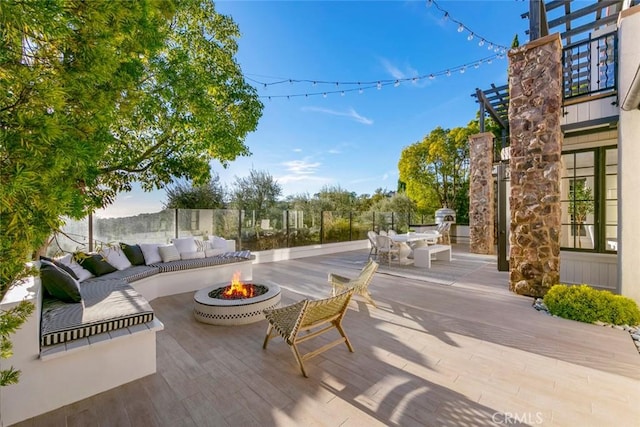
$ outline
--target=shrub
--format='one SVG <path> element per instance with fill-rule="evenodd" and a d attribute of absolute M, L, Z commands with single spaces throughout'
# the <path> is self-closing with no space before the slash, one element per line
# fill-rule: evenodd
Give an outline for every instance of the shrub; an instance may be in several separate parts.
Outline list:
<path fill-rule="evenodd" d="M 630 298 L 613 294 L 608 291 L 595 290 L 587 285 L 571 286 L 559 284 L 552 287 L 544 297 L 544 302 L 551 314 L 565 318 L 590 323 L 598 321 L 618 325 L 635 325 L 640 324 L 640 310 L 635 302 Z"/>

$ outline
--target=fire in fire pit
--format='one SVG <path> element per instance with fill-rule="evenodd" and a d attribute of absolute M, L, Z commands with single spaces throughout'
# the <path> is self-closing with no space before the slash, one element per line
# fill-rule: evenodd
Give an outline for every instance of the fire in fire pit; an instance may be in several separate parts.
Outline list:
<path fill-rule="evenodd" d="M 240 273 L 235 273 L 230 285 L 213 290 L 208 295 L 212 298 L 228 300 L 233 300 L 251 298 L 261 295 L 267 292 L 268 288 L 264 286 L 255 284 L 240 282 Z"/>

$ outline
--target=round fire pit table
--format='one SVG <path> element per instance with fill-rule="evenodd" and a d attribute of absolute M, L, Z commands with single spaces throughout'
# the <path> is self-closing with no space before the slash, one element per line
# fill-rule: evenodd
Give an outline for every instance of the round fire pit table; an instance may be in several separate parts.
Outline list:
<path fill-rule="evenodd" d="M 281 291 L 279 286 L 274 283 L 264 283 L 242 282 L 245 285 L 254 285 L 260 288 L 266 288 L 266 291 L 262 294 L 247 298 L 227 299 L 217 297 L 221 290 L 229 286 L 229 283 L 220 284 L 205 288 L 196 292 L 194 296 L 194 315 L 196 319 L 201 322 L 216 325 L 239 325 L 253 323 L 264 319 L 263 309 L 273 308 L 279 305 L 281 298 Z"/>

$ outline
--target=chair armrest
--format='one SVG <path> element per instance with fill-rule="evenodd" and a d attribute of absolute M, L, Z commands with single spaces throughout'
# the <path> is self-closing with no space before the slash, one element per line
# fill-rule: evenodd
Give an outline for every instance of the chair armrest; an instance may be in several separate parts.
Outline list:
<path fill-rule="evenodd" d="M 344 282 L 349 282 L 353 279 L 343 276 L 333 273 L 329 273 L 328 278 L 328 279 L 331 283 L 333 281 Z"/>

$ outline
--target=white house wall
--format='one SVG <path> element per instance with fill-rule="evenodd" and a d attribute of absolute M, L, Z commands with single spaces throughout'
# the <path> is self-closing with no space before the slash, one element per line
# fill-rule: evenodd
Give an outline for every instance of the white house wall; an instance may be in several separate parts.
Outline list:
<path fill-rule="evenodd" d="M 619 126 L 620 138 L 618 154 L 619 170 L 618 178 L 619 198 L 618 210 L 620 223 L 619 230 L 619 238 L 620 242 L 619 251 L 620 256 L 619 269 L 619 290 L 621 294 L 632 298 L 640 304 L 640 220 L 639 216 L 640 208 L 640 174 L 638 166 L 640 162 L 640 110 L 636 109 L 631 111 L 621 110 Z M 640 4 L 621 13 L 619 21 L 619 87 L 620 99 L 623 100 L 629 91 L 633 79 L 640 66 Z"/>

